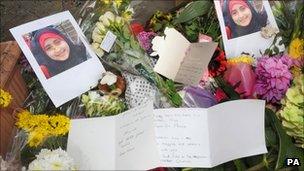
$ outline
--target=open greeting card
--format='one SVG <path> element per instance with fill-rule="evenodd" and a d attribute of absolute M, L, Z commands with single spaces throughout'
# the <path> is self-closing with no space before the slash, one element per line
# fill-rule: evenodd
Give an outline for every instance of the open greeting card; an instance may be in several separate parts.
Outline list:
<path fill-rule="evenodd" d="M 206 70 L 215 50 L 218 44 L 214 42 L 190 43 L 183 35 L 173 28 L 166 28 L 164 32 L 166 36 L 158 36 L 154 38 L 152 42 L 153 46 L 154 54 L 158 54 L 159 58 L 154 68 L 154 71 L 160 74 L 177 82 L 183 83 L 187 85 L 198 85 L 199 81 L 200 81 L 204 71 Z"/>
<path fill-rule="evenodd" d="M 235 100 L 216 105 L 210 108 L 187 108 L 159 109 L 153 110 L 153 106 L 152 102 L 147 103 L 137 108 L 134 108 L 116 116 L 101 118 L 77 119 L 72 121 L 71 129 L 69 134 L 67 151 L 78 164 L 80 170 L 145 170 L 160 167 L 204 167 L 209 168 L 231 160 L 243 157 L 265 153 L 267 152 L 265 143 L 264 126 L 264 118 L 265 102 L 261 100 Z"/>

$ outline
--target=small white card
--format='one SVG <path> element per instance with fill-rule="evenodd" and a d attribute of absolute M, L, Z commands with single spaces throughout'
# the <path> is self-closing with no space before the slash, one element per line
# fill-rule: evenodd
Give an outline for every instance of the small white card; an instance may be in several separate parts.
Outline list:
<path fill-rule="evenodd" d="M 105 37 L 101 43 L 100 48 L 109 53 L 116 40 L 117 36 L 110 31 L 108 31 L 105 36 Z"/>
<path fill-rule="evenodd" d="M 148 103 L 115 116 L 103 118 L 96 118 L 72 120 L 71 127 L 69 134 L 67 151 L 79 166 L 79 170 L 146 170 L 158 167 L 192 167 L 209 168 L 239 158 L 266 153 L 267 151 L 265 141 L 264 119 L 265 101 L 259 100 L 236 100 L 227 102 L 208 108 L 183 108 L 161 109 L 153 110 L 153 106 L 152 101 Z"/>
<path fill-rule="evenodd" d="M 105 70 L 99 59 L 91 49 L 89 44 L 77 23 L 69 11 L 66 11 L 39 19 L 10 29 L 11 32 L 30 64 L 46 92 L 56 107 L 57 107 L 78 96 L 87 91 L 92 87 L 96 86 L 103 73 Z"/>
<path fill-rule="evenodd" d="M 177 82 L 183 83 L 187 85 L 198 85 L 202 77 L 203 73 L 207 68 L 210 61 L 217 46 L 217 43 L 213 42 L 191 43 L 186 39 L 183 35 L 173 28 L 166 28 L 164 32 L 165 36 L 161 37 L 159 36 L 155 37 L 152 41 L 153 45 L 153 50 L 160 56 L 154 68 L 154 71 L 160 74 Z"/>

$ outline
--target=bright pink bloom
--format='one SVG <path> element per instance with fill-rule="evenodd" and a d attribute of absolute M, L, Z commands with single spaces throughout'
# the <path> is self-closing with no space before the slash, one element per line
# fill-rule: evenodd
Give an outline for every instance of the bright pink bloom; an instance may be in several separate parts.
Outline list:
<path fill-rule="evenodd" d="M 240 82 L 239 86 L 236 87 L 235 90 L 237 92 L 241 95 L 242 98 L 253 98 L 254 91 L 254 87 L 256 82 L 256 76 L 253 70 L 251 65 L 243 63 L 237 63 L 239 64 L 234 64 L 228 65 L 227 71 L 226 71 L 224 75 L 224 79 L 231 85 L 233 86 Z"/>
<path fill-rule="evenodd" d="M 256 87 L 256 91 L 257 95 L 268 102 L 275 103 L 279 102 L 283 97 L 290 85 L 290 82 L 292 78 L 292 74 L 289 70 L 290 64 L 289 60 L 285 57 L 278 57 L 280 56 L 274 57 L 269 57 L 265 56 L 267 57 L 262 57 L 258 59 L 257 67 L 256 70 L 257 80 Z"/>

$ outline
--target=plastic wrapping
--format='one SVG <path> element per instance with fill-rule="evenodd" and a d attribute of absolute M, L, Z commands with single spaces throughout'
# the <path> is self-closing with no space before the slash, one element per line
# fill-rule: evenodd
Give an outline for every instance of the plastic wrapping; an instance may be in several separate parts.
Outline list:
<path fill-rule="evenodd" d="M 193 86 L 189 86 L 184 88 L 185 96 L 184 94 L 183 102 L 186 107 L 194 108 L 198 107 L 203 108 L 207 108 L 217 104 L 217 102 L 213 94 L 209 91 L 205 89 L 198 87 Z"/>
<path fill-rule="evenodd" d="M 254 88 L 256 80 L 256 76 L 252 69 L 252 66 L 248 64 L 242 63 L 237 63 L 239 64 L 228 65 L 227 71 L 226 71 L 224 75 L 224 79 L 230 84 L 234 86 L 235 85 L 236 85 L 240 82 L 239 86 L 236 86 L 235 90 L 240 94 L 242 98 L 253 98 L 254 94 Z"/>
<path fill-rule="evenodd" d="M 15 136 L 13 140 L 13 143 L 10 152 L 7 153 L 4 159 L 0 159 L 1 163 L 0 170 L 3 171 L 7 170 L 8 171 L 17 171 L 24 170 L 22 166 L 21 157 L 21 152 L 25 146 L 27 142 L 27 137 L 26 133 L 22 131 L 18 131 Z"/>
<path fill-rule="evenodd" d="M 142 104 L 148 100 L 153 98 L 154 107 L 157 108 L 164 108 L 171 107 L 171 106 L 162 95 L 158 90 L 158 89 L 145 79 L 139 76 L 131 74 L 127 72 L 123 72 L 123 75 L 126 81 L 127 85 L 125 96 L 126 102 L 130 109 L 131 108 L 136 107 Z"/>

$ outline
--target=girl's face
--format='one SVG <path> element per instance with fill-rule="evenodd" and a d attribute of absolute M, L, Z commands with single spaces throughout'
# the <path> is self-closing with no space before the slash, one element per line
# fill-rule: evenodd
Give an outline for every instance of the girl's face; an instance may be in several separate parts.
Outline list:
<path fill-rule="evenodd" d="M 231 14 L 232 18 L 235 23 L 240 26 L 247 26 L 249 25 L 252 18 L 252 14 L 250 9 L 247 7 L 241 4 L 236 4 L 232 6 Z"/>
<path fill-rule="evenodd" d="M 70 50 L 69 46 L 65 40 L 58 38 L 47 38 L 44 43 L 44 47 L 43 48 L 46 53 L 51 59 L 59 61 L 63 61 L 69 58 L 69 54 Z"/>

